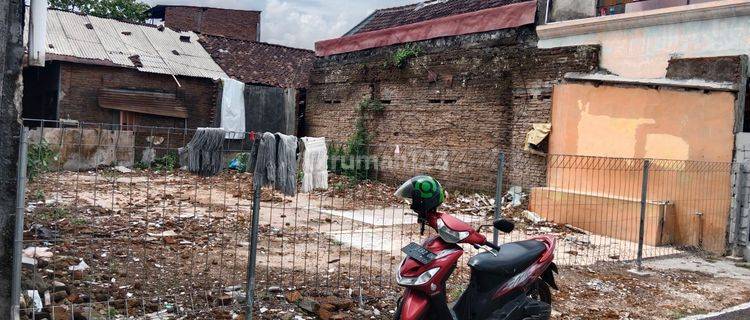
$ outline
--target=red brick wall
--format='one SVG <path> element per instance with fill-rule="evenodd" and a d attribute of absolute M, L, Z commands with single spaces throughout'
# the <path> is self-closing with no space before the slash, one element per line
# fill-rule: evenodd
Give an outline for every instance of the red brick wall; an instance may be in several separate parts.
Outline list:
<path fill-rule="evenodd" d="M 140 72 L 134 69 L 67 63 L 61 63 L 61 89 L 59 109 L 60 119 L 71 119 L 96 124 L 119 124 L 119 111 L 104 109 L 98 106 L 98 93 L 100 88 L 141 90 L 176 94 L 184 102 L 188 110 L 187 128 L 193 128 L 211 126 L 215 116 L 218 87 L 211 79 L 178 77 L 182 87 L 178 87 L 173 78 L 167 75 Z M 193 133 L 181 130 L 152 128 L 138 128 L 136 135 L 136 161 L 140 161 L 142 149 L 152 145 L 145 139 L 151 135 L 164 138 L 165 142 L 157 148 L 157 154 L 161 156 L 168 152 L 176 152 L 176 148 L 183 146 L 191 139 Z M 186 124 L 183 119 L 152 115 L 138 114 L 136 124 L 140 126 L 175 128 L 184 128 Z"/>
<path fill-rule="evenodd" d="M 323 136 L 335 141 L 347 141 L 354 131 L 357 105 L 366 98 L 387 101 L 382 114 L 369 116 L 367 127 L 373 138 L 373 143 L 391 146 L 378 152 L 393 155 L 398 144 L 401 154 L 414 150 L 422 158 L 406 162 L 416 162 L 417 166 L 402 166 L 380 172 L 381 178 L 398 180 L 417 173 L 429 173 L 435 175 L 447 185 L 460 188 L 494 190 L 498 153 L 501 149 L 507 154 L 506 185 L 538 186 L 545 183 L 545 157 L 523 153 L 525 137 L 533 123 L 550 123 L 552 86 L 568 72 L 588 72 L 598 67 L 598 48 L 589 46 L 548 49 L 536 49 L 536 37 L 532 30 L 524 28 L 418 42 L 407 46 L 419 48 L 419 56 L 410 60 L 406 68 L 399 69 L 393 65 L 394 55 L 402 46 L 387 47 L 321 58 L 315 62 L 308 92 L 308 105 L 306 115 L 309 136 Z M 447 170 L 422 167 L 419 163 L 432 159 L 446 160 L 450 166 Z M 419 148 L 428 148 L 430 152 L 418 152 Z"/>
<path fill-rule="evenodd" d="M 61 95 L 59 107 L 59 118 L 98 123 L 112 123 L 119 124 L 119 112 L 101 108 L 98 104 L 98 90 L 103 88 L 118 89 L 125 89 L 171 93 L 175 94 L 183 100 L 188 110 L 188 127 L 192 128 L 209 125 L 212 121 L 216 103 L 217 91 L 217 85 L 210 79 L 179 77 L 181 89 L 171 76 L 140 72 L 133 69 L 66 63 L 61 63 Z M 185 126 L 184 121 L 180 119 L 150 115 L 139 115 L 138 124 L 146 126 L 174 127 L 181 128 Z"/>
<path fill-rule="evenodd" d="M 183 31 L 193 31 L 208 35 L 221 36 L 237 39 L 255 41 L 259 40 L 260 11 L 248 11 L 210 8 L 190 7 L 167 7 L 165 14 L 165 25 L 170 28 Z"/>

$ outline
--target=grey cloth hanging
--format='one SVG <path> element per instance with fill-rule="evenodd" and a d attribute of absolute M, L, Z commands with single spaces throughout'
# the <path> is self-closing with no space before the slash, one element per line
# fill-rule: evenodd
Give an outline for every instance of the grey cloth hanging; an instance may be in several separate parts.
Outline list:
<path fill-rule="evenodd" d="M 296 137 L 278 133 L 276 133 L 277 146 L 276 179 L 276 190 L 280 191 L 288 196 L 295 196 L 297 189 L 297 147 L 298 143 Z"/>
<path fill-rule="evenodd" d="M 223 148 L 226 134 L 225 130 L 218 128 L 198 128 L 193 137 L 186 147 L 188 154 L 188 167 L 189 171 L 206 176 L 210 176 L 215 175 L 221 171 L 224 167 L 224 157 Z"/>
<path fill-rule="evenodd" d="M 258 145 L 254 171 L 254 187 L 261 187 L 274 184 L 276 176 L 276 139 L 274 135 L 270 133 L 264 133 L 261 137 L 257 138 L 260 140 Z"/>

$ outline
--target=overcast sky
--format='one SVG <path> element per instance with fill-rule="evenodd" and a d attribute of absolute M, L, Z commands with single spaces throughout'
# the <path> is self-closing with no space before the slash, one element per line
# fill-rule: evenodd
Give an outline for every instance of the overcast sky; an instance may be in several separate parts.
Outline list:
<path fill-rule="evenodd" d="M 289 46 L 313 49 L 315 41 L 339 37 L 349 30 L 376 9 L 396 6 L 419 2 L 419 0 L 141 0 L 151 5 L 162 4 L 172 4 L 215 7 L 238 9 L 261 10 L 262 14 L 261 41 L 280 44 Z"/>

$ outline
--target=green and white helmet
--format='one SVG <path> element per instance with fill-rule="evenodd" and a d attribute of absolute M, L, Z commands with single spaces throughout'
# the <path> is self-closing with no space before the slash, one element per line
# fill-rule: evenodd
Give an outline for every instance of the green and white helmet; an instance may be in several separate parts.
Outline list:
<path fill-rule="evenodd" d="M 421 175 L 412 178 L 401 185 L 395 193 L 394 195 L 412 200 L 411 209 L 418 213 L 425 213 L 433 211 L 441 205 L 445 201 L 446 197 L 445 191 L 437 180 L 429 176 Z"/>

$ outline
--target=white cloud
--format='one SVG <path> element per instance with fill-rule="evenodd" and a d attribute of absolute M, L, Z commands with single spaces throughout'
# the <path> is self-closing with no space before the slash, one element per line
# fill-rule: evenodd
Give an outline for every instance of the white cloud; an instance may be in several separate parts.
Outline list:
<path fill-rule="evenodd" d="M 262 10 L 261 41 L 291 46 L 312 49 L 316 41 L 339 37 L 345 33 L 376 9 L 401 5 L 418 2 L 418 0 L 276 0 L 261 0 L 257 1 L 239 0 L 143 0 L 150 5 L 163 4 L 201 6 L 216 7 L 233 9 Z"/>

